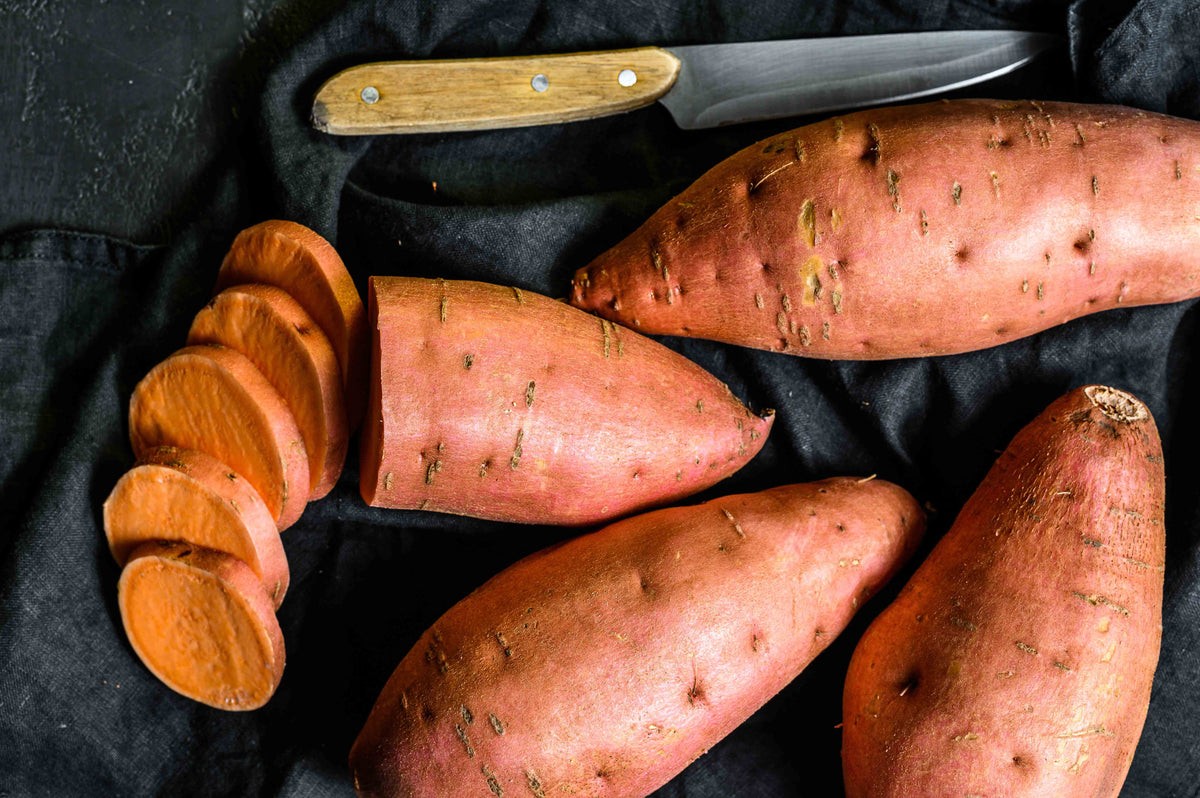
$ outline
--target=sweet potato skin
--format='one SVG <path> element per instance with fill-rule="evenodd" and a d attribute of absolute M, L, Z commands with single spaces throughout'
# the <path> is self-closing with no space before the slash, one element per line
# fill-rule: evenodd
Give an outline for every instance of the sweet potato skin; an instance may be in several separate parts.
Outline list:
<path fill-rule="evenodd" d="M 472 282 L 373 276 L 368 290 L 373 342 L 370 409 L 361 436 L 360 490 L 368 505 L 437 511 L 516 522 L 582 525 L 602 522 L 693 494 L 743 467 L 763 446 L 774 416 L 755 416 L 707 371 L 658 343 L 549 298 L 517 289 Z"/>
<path fill-rule="evenodd" d="M 586 795 L 601 798 L 641 798 L 669 780 L 781 689 L 841 631 L 859 605 L 895 571 L 916 545 L 925 524 L 921 510 L 907 493 L 890 483 L 842 478 L 717 499 L 698 506 L 653 511 L 535 554 L 504 571 L 447 612 L 417 643 L 388 681 L 350 755 L 360 796 Z"/>
<path fill-rule="evenodd" d="M 1200 123 L 1118 107 L 1054 103 L 967 100 L 863 111 L 777 135 L 729 157 L 657 212 L 641 228 L 578 272 L 571 287 L 573 304 L 646 333 L 695 336 L 790 354 L 831 359 L 878 359 L 959 353 L 1001 344 L 1093 312 L 1115 307 L 1178 301 L 1200 294 Z"/>
<path fill-rule="evenodd" d="M 1145 719 L 1160 644 L 1164 553 L 1163 507 L 1164 483 L 1160 441 L 1149 411 L 1130 395 L 1091 385 L 1062 397 L 1017 435 L 940 542 L 893 603 L 872 624 L 855 649 L 844 692 L 843 764 L 848 798 L 961 797 L 965 795 L 1111 798 L 1120 792 Z"/>

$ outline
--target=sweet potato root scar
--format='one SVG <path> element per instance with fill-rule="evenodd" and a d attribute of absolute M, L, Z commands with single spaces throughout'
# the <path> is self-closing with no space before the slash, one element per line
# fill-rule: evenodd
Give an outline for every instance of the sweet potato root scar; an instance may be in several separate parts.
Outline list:
<path fill-rule="evenodd" d="M 880 132 L 877 124 L 872 122 L 867 124 L 867 131 L 869 139 L 869 144 L 867 152 L 864 157 L 869 157 L 872 161 L 874 166 L 879 166 L 881 162 L 883 155 Z"/>
<path fill-rule="evenodd" d="M 817 239 L 816 223 L 815 202 L 811 198 L 805 200 L 802 204 L 800 213 L 798 219 L 802 235 L 807 244 L 810 249 L 815 246 Z"/>
<path fill-rule="evenodd" d="M 651 249 L 651 258 L 654 269 L 660 273 L 664 281 L 669 280 L 669 273 L 660 253 L 657 249 Z"/>
<path fill-rule="evenodd" d="M 806 306 L 814 306 L 821 293 L 821 283 L 819 274 L 823 266 L 822 259 L 816 255 L 812 255 L 801 264 L 800 271 L 801 282 L 803 286 L 803 293 L 801 299 L 802 304 Z"/>
<path fill-rule="evenodd" d="M 517 433 L 516 443 L 510 461 L 510 468 L 516 470 L 519 466 L 523 451 L 523 442 L 525 438 L 525 431 L 521 429 Z"/>
<path fill-rule="evenodd" d="M 886 173 L 886 181 L 888 194 L 892 199 L 892 205 L 894 210 L 898 213 L 902 211 L 899 189 L 900 175 L 890 168 Z"/>

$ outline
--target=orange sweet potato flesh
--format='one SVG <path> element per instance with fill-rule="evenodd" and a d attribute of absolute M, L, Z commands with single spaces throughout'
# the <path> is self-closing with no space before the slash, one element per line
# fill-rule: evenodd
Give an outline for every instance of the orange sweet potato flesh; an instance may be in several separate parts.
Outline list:
<path fill-rule="evenodd" d="M 841 359 L 884 359 L 964 352 L 1001 344 L 1103 309 L 1184 300 L 1200 291 L 1200 123 L 1117 107 L 1054 103 L 966 100 L 864 111 L 779 134 L 731 156 L 658 211 L 640 229 L 575 274 L 571 302 L 645 333 L 694 336 L 796 355 Z"/>
<path fill-rule="evenodd" d="M 844 628 L 862 602 L 893 574 L 914 548 L 925 525 L 921 510 L 905 491 L 886 482 L 842 478 L 717 499 L 698 506 L 660 510 L 625 520 L 534 555 L 505 570 L 448 611 L 417 643 L 389 679 L 352 749 L 349 761 L 360 796 L 586 795 L 596 798 L 642 798 L 669 780 L 784 687 Z"/>
<path fill-rule="evenodd" d="M 351 433 L 359 427 L 365 407 L 368 343 L 365 308 L 352 279 L 339 255 L 328 241 L 305 226 L 286 220 L 268 220 L 244 230 L 235 238 L 221 265 L 214 294 L 234 285 L 249 283 L 264 283 L 274 285 L 288 292 L 313 317 L 332 343 L 340 364 Z"/>
<path fill-rule="evenodd" d="M 281 396 L 246 357 L 231 349 L 216 345 L 202 345 L 183 348 L 153 368 L 136 387 L 130 402 L 130 438 L 136 456 L 143 457 L 153 449 L 165 445 L 206 452 L 227 465 L 246 479 L 263 499 L 281 531 L 292 525 L 300 516 L 309 497 L 308 457 L 299 428 Z"/>
<path fill-rule="evenodd" d="M 521 290 L 481 283 L 373 276 L 368 289 L 373 343 L 370 408 L 361 435 L 360 490 L 372 506 L 438 511 L 514 522 L 580 525 L 599 523 L 690 495 L 737 471 L 761 449 L 774 416 L 756 417 L 708 372 L 658 343 L 549 298 Z"/>
<path fill-rule="evenodd" d="M 118 565 L 123 566 L 134 549 L 146 542 L 159 540 L 186 543 L 229 554 L 246 563 L 265 585 L 275 607 L 280 606 L 290 581 L 288 564 L 276 525 L 259 494 L 242 478 L 218 460 L 201 452 L 165 446 L 150 450 L 135 467 L 122 476 L 103 505 L 104 527 L 110 550 Z"/>
<path fill-rule="evenodd" d="M 1017 436 L 896 601 L 875 620 L 854 651 L 844 693 L 843 763 L 848 798 L 961 798 L 966 795 L 1022 797 L 1111 798 L 1119 794 L 1145 720 L 1160 645 L 1164 555 L 1164 479 L 1160 440 L 1148 409 L 1129 393 L 1090 385 L 1059 399 Z"/>
<path fill-rule="evenodd" d="M 337 357 L 327 337 L 304 309 L 282 289 L 262 284 L 246 284 L 225 289 L 197 314 L 188 335 L 187 344 L 218 344 L 234 349 L 249 358 L 279 393 L 293 414 L 301 433 L 309 459 L 310 502 L 328 495 L 340 476 L 346 455 L 349 433 L 342 382 Z"/>
<path fill-rule="evenodd" d="M 118 585 L 118 602 L 124 629 L 135 652 L 154 675 L 177 693 L 216 708 L 234 711 L 257 709 L 268 702 L 281 678 L 285 661 L 284 642 L 272 603 L 257 575 L 244 563 L 232 556 L 183 543 L 152 542 L 135 549 L 123 570 Z"/>

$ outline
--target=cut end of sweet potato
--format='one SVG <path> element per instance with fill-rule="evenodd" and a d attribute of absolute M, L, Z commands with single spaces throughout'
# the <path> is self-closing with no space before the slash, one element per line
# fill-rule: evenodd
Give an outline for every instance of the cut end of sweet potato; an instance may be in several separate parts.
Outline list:
<path fill-rule="evenodd" d="M 283 638 L 270 599 L 257 576 L 246 564 L 231 556 L 185 543 L 148 543 L 135 550 L 122 573 L 118 586 L 120 611 L 125 631 L 135 652 L 154 675 L 181 695 L 222 710 L 241 711 L 263 707 L 273 694 L 283 673 L 285 655 Z"/>
<path fill-rule="evenodd" d="M 110 550 L 118 565 L 124 566 L 133 550 L 150 541 L 180 542 L 224 552 L 243 561 L 258 575 L 278 608 L 289 584 L 289 567 L 276 525 L 260 496 L 246 481 L 225 464 L 201 452 L 166 446 L 154 449 L 119 480 L 103 506 L 104 527 Z"/>
<path fill-rule="evenodd" d="M 316 321 L 332 343 L 340 364 L 351 433 L 360 425 L 366 402 L 367 344 L 367 328 L 364 304 L 344 263 L 332 245 L 313 230 L 294 222 L 282 220 L 268 220 L 243 230 L 234 240 L 220 268 L 215 293 L 230 286 L 247 283 L 263 283 L 279 287 L 292 296 Z"/>
<path fill-rule="evenodd" d="M 1082 390 L 1089 400 L 1106 416 L 1121 423 L 1127 423 L 1145 421 L 1151 416 L 1145 405 L 1133 395 L 1121 390 L 1102 385 L 1089 385 Z"/>

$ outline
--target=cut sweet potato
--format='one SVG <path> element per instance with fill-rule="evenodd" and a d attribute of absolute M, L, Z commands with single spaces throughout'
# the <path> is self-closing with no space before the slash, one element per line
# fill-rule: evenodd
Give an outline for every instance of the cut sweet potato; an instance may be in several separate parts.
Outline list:
<path fill-rule="evenodd" d="M 246 563 L 263 582 L 276 608 L 282 601 L 289 582 L 289 568 L 275 522 L 256 490 L 224 464 L 202 452 L 166 446 L 150 450 L 138 465 L 122 476 L 103 505 L 104 528 L 111 552 L 118 565 L 124 566 L 134 548 L 151 541 L 182 542 L 226 553 Z"/>
<path fill-rule="evenodd" d="M 284 399 L 299 427 L 309 457 L 310 501 L 320 499 L 329 493 L 340 476 L 346 453 L 349 435 L 342 382 L 337 357 L 327 337 L 300 304 L 280 288 L 262 284 L 246 284 L 225 289 L 197 314 L 188 335 L 187 344 L 220 344 L 235 350 L 249 358 Z"/>
<path fill-rule="evenodd" d="M 544 296 L 484 283 L 373 276 L 369 291 L 373 336 L 371 406 L 361 437 L 360 489 L 368 505 L 437 511 L 516 522 L 582 525 L 601 522 L 688 496 L 739 470 L 761 449 L 774 416 L 756 417 L 707 371 L 658 343 Z"/>
<path fill-rule="evenodd" d="M 291 221 L 269 220 L 243 230 L 234 240 L 220 268 L 215 292 L 242 283 L 267 283 L 286 290 L 315 319 L 332 343 L 340 364 L 351 433 L 361 424 L 366 401 L 368 343 L 365 308 L 352 279 L 334 248 L 321 236 L 304 226 Z"/>
<path fill-rule="evenodd" d="M 533 555 L 505 570 L 453 607 L 424 634 L 389 679 L 350 753 L 351 768 L 361 796 L 590 796 L 644 798 L 740 724 L 807 666 L 842 630 L 866 600 L 900 567 L 919 541 L 925 522 L 918 504 L 902 489 L 886 482 L 843 478 L 722 498 L 691 507 L 665 509 L 637 516 Z"/>
<path fill-rule="evenodd" d="M 642 227 L 575 275 L 572 303 L 645 333 L 694 336 L 808 357 L 870 359 L 941 355 L 991 347 L 1109 308 L 1179 301 L 1200 295 L 1200 123 L 1126 108 L 1062 103 L 963 100 L 862 111 L 773 136 L 729 157 L 654 214 Z"/>
<path fill-rule="evenodd" d="M 134 549 L 118 583 L 118 602 L 123 625 L 133 649 L 152 673 L 170 688 L 187 697 L 223 710 L 251 710 L 262 706 L 272 696 L 282 675 L 285 661 L 284 641 L 271 601 L 260 579 L 247 565 L 232 556 L 183 543 L 152 542 Z"/>
<path fill-rule="evenodd" d="M 233 350 L 217 345 L 190 346 L 173 354 L 150 371 L 135 388 L 130 403 L 130 436 L 135 455 L 141 458 L 157 447 L 165 445 L 197 450 L 212 455 L 249 481 L 264 501 L 281 531 L 299 519 L 309 496 L 308 458 L 300 431 L 284 400 L 249 359 Z"/>

